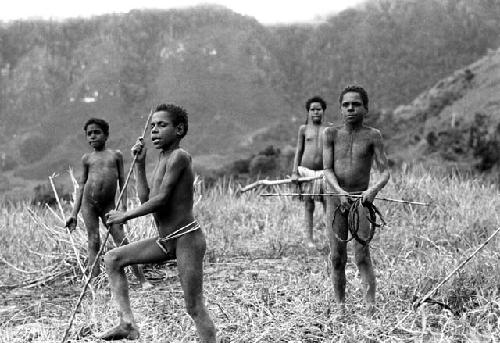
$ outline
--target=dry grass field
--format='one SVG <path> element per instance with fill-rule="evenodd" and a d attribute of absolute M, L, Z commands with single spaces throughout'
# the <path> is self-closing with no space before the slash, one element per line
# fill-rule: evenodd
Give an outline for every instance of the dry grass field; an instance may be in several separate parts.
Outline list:
<path fill-rule="evenodd" d="M 350 248 L 347 270 L 347 311 L 341 315 L 332 303 L 332 288 L 327 269 L 326 258 L 328 248 L 321 210 L 317 211 L 316 224 L 317 249 L 306 249 L 303 243 L 303 207 L 296 199 L 282 197 L 262 198 L 256 192 L 237 195 L 235 183 L 223 181 L 209 190 L 198 184 L 196 213 L 209 241 L 205 267 L 205 290 L 207 303 L 216 324 L 220 342 L 500 342 L 500 236 L 496 237 L 431 297 L 437 302 L 425 303 L 414 311 L 411 305 L 444 278 L 499 226 L 500 200 L 497 188 L 480 180 L 446 176 L 419 169 L 395 174 L 381 195 L 394 198 L 432 202 L 428 208 L 383 202 L 376 203 L 384 215 L 388 226 L 377 232 L 371 244 L 378 283 L 377 312 L 367 316 L 363 307 L 360 282 Z M 78 260 L 83 261 L 86 254 L 86 236 L 83 226 L 70 236 L 63 228 L 59 208 L 50 209 L 5 201 L 0 207 L 0 342 L 60 342 L 75 303 L 82 287 L 82 275 Z M 139 342 L 195 342 L 194 324 L 184 310 L 181 290 L 174 262 L 163 265 L 146 266 L 146 274 L 154 285 L 153 290 L 142 291 L 130 274 L 132 304 L 142 335 Z M 85 298 L 69 335 L 72 342 L 97 342 L 96 334 L 114 325 L 116 314 L 106 276 L 101 275 Z M 132 220 L 127 227 L 131 241 L 155 235 L 150 217 Z M 406 316 L 406 320 L 396 329 L 396 323 Z M 63 203 L 67 215 L 71 205 Z M 129 207 L 137 205 L 132 198 Z"/>

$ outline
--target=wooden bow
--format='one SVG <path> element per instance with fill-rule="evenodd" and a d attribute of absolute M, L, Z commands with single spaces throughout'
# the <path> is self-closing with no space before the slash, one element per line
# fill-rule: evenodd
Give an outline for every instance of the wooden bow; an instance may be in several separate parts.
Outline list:
<path fill-rule="evenodd" d="M 262 185 L 275 185 L 288 184 L 293 182 L 294 181 L 290 178 L 286 178 L 288 179 L 276 180 L 259 180 L 246 186 L 239 189 L 242 193 Z M 317 175 L 319 176 L 302 177 L 297 180 L 299 183 L 302 182 L 307 182 L 322 178 L 324 177 L 321 175 Z"/>

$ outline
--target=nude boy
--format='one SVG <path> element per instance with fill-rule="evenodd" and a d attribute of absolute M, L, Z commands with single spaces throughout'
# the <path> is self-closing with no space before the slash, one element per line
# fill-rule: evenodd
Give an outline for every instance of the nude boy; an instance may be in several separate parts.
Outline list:
<path fill-rule="evenodd" d="M 346 240 L 348 236 L 348 224 L 347 209 L 350 200 L 348 194 L 361 191 L 363 203 L 372 203 L 376 195 L 387 183 L 390 176 L 387 166 L 387 161 L 380 131 L 364 125 L 363 121 L 368 111 L 368 93 L 360 86 L 348 86 L 342 91 L 339 99 L 343 125 L 339 127 L 332 127 L 325 129 L 323 139 L 323 160 L 329 191 L 334 193 L 347 194 L 343 197 L 327 197 L 327 217 L 334 296 L 337 303 L 344 307 L 345 299 L 345 268 L 347 260 Z M 365 290 L 365 299 L 369 310 L 373 310 L 375 300 L 376 282 L 371 259 L 369 245 L 364 245 L 359 242 L 354 241 L 355 261 L 360 273 Z M 359 227 L 358 236 L 365 241 L 368 237 L 370 228 L 364 207 L 361 208 L 363 213 L 359 213 Z M 382 175 L 379 180 L 370 186 L 370 171 L 373 165 Z"/>
<path fill-rule="evenodd" d="M 323 123 L 324 115 L 327 105 L 325 101 L 318 95 L 307 100 L 305 106 L 307 112 L 307 118 L 306 123 L 299 128 L 296 151 L 291 179 L 296 184 L 298 184 L 298 177 L 304 177 L 323 176 L 323 148 L 322 133 L 325 127 Z M 303 196 L 305 208 L 305 221 L 307 240 L 307 246 L 311 248 L 314 247 L 313 232 L 313 217 L 315 206 L 315 201 L 322 202 L 324 211 L 326 211 L 326 203 L 322 196 L 308 196 Z M 299 185 L 301 191 L 306 193 L 319 194 L 323 193 L 323 178 Z"/>
<path fill-rule="evenodd" d="M 206 248 L 205 236 L 194 218 L 193 209 L 193 176 L 191 156 L 178 145 L 188 130 L 188 116 L 185 110 L 177 106 L 161 104 L 154 111 L 151 122 L 151 137 L 153 146 L 160 152 L 157 164 L 153 172 L 150 189 L 146 178 L 145 161 L 146 151 L 142 141 L 138 141 L 132 151 L 138 154 L 137 163 L 135 168 L 140 206 L 127 212 L 111 211 L 108 215 L 107 224 L 125 223 L 127 220 L 152 213 L 158 230 L 158 237 L 146 239 L 109 251 L 105 257 L 106 269 L 109 275 L 112 293 L 118 304 L 120 319 L 119 325 L 102 335 L 101 339 L 110 340 L 126 338 L 137 339 L 140 335 L 131 310 L 127 281 L 123 270 L 125 266 L 141 263 L 156 263 L 176 258 L 186 309 L 195 323 L 198 334 L 202 342 L 215 342 L 215 327 L 204 304 L 203 291 L 203 259 Z M 169 239 L 175 232 L 178 238 Z"/>
<path fill-rule="evenodd" d="M 93 151 L 82 156 L 82 174 L 80 178 L 74 206 L 71 216 L 66 220 L 66 225 L 71 231 L 75 229 L 77 224 L 77 216 L 81 208 L 84 221 L 88 234 L 88 268 L 93 264 L 100 247 L 99 218 L 105 223 L 105 214 L 114 209 L 117 186 L 117 181 L 121 191 L 124 185 L 123 160 L 121 152 L 114 150 L 107 149 L 106 144 L 109 134 L 109 125 L 106 121 L 96 118 L 91 118 L 85 123 L 84 128 L 87 140 Z M 109 227 L 110 232 L 116 245 L 119 246 L 129 244 L 125 236 L 122 225 L 117 224 Z M 143 287 L 147 288 L 152 287 L 146 280 L 139 266 L 134 266 L 133 271 Z M 127 201 L 126 192 L 124 192 L 121 203 L 121 208 L 125 210 Z M 101 272 L 98 263 L 92 272 L 92 276 L 96 276 Z"/>

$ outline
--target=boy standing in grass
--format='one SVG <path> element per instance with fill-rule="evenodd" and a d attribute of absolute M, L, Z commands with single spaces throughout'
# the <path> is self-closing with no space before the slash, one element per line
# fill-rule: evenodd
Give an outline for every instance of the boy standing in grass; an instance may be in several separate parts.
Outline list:
<path fill-rule="evenodd" d="M 177 106 L 161 104 L 155 108 L 151 121 L 151 137 L 154 147 L 160 151 L 158 162 L 153 172 L 150 190 L 146 177 L 145 162 L 146 150 L 141 139 L 132 148 L 133 153 L 137 155 L 136 171 L 138 194 L 141 206 L 126 212 L 112 211 L 107 215 L 107 224 L 120 224 L 137 217 L 152 213 L 159 233 L 159 237 L 146 239 L 109 251 L 105 257 L 106 268 L 110 279 L 112 293 L 118 304 L 120 319 L 119 325 L 103 334 L 101 338 L 107 340 L 124 339 L 137 339 L 140 335 L 131 310 L 127 281 L 123 268 L 129 265 L 148 263 L 158 263 L 177 257 L 177 264 L 187 312 L 195 322 L 198 334 L 202 342 L 215 342 L 215 327 L 204 304 L 202 279 L 203 275 L 203 259 L 206 248 L 205 237 L 193 215 L 193 190 L 194 174 L 192 170 L 191 156 L 178 145 L 188 130 L 188 116 L 185 110 Z"/>
<path fill-rule="evenodd" d="M 291 180 L 299 186 L 298 181 L 298 177 L 306 177 L 323 176 L 323 150 L 322 133 L 325 127 L 323 124 L 324 114 L 328 104 L 318 95 L 307 100 L 305 106 L 307 113 L 306 123 L 299 128 L 297 144 Z M 321 202 L 326 213 L 326 203 L 322 196 L 311 196 L 305 195 L 303 198 L 305 206 L 305 222 L 307 238 L 307 245 L 310 249 L 314 247 L 313 232 L 313 217 L 315 206 L 315 201 Z M 305 188 L 299 189 L 301 192 L 317 194 L 323 193 L 323 177 L 305 184 Z"/>
<path fill-rule="evenodd" d="M 349 223 L 348 216 L 348 210 L 351 200 L 348 195 L 353 193 L 362 194 L 362 203 L 372 203 L 378 193 L 387 183 L 390 177 L 381 134 L 379 130 L 364 125 L 363 121 L 368 111 L 368 93 L 360 86 L 348 86 L 342 91 L 339 99 L 343 125 L 339 127 L 330 127 L 325 130 L 323 136 L 323 160 L 326 178 L 329 190 L 338 194 L 345 194 L 345 196 L 337 197 L 330 196 L 327 200 L 327 217 L 334 295 L 336 302 L 345 308 L 345 268 L 347 260 L 347 250 L 346 241 L 348 237 L 348 225 L 354 223 Z M 363 240 L 368 240 L 370 229 L 370 222 L 366 219 L 367 213 L 365 208 L 361 207 L 359 215 L 359 228 L 358 235 L 360 239 L 354 242 L 355 256 L 355 261 L 366 289 L 365 300 L 370 311 L 374 309 L 376 283 L 368 244 L 363 244 Z M 381 174 L 380 180 L 369 187 L 370 179 L 370 173 L 373 163 L 375 167 Z"/>
<path fill-rule="evenodd" d="M 88 267 L 93 264 L 100 247 L 99 218 L 105 223 L 105 214 L 114 209 L 117 186 L 117 181 L 121 191 L 124 185 L 123 158 L 121 152 L 107 149 L 105 145 L 109 135 L 109 124 L 101 119 L 91 118 L 84 125 L 87 141 L 94 151 L 83 155 L 82 160 L 82 174 L 79 181 L 73 212 L 66 222 L 66 226 L 72 231 L 77 227 L 77 216 L 81 207 L 84 221 L 88 234 Z M 109 227 L 110 232 L 116 245 L 119 246 L 128 244 L 122 225 L 116 224 Z M 148 289 L 151 285 L 146 280 L 142 271 L 138 266 L 134 266 L 133 271 L 143 287 Z M 126 210 L 127 197 L 125 190 L 121 203 L 121 208 Z M 95 277 L 100 273 L 100 268 L 97 263 L 91 274 Z"/>

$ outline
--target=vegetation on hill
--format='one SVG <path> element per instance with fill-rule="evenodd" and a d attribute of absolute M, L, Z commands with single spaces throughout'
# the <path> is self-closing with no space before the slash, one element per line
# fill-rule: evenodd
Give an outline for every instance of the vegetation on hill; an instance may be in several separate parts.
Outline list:
<path fill-rule="evenodd" d="M 370 92 L 372 113 L 384 113 L 406 103 L 453 71 L 473 62 L 500 44 L 500 5 L 497 1 L 435 0 L 410 1 L 400 0 L 371 0 L 356 8 L 344 11 L 317 25 L 263 26 L 255 20 L 219 7 L 203 6 L 189 9 L 161 11 L 135 11 L 122 15 L 105 15 L 88 19 L 74 19 L 61 22 L 49 21 L 19 21 L 0 25 L 0 151 L 5 154 L 4 160 L 18 160 L 17 164 L 9 164 L 9 179 L 14 174 L 25 179 L 42 179 L 54 172 L 77 164 L 86 147 L 80 126 L 90 116 L 105 117 L 111 124 L 110 147 L 126 151 L 137 136 L 150 107 L 157 102 L 175 102 L 184 105 L 190 114 L 190 131 L 184 144 L 194 154 L 196 164 L 209 169 L 250 155 L 272 144 L 278 147 L 295 144 L 296 130 L 304 115 L 303 101 L 314 93 L 324 96 L 330 105 L 327 115 L 327 121 L 337 121 L 337 94 L 346 83 L 362 83 Z"/>
<path fill-rule="evenodd" d="M 500 163 L 500 50 L 490 51 L 485 57 L 441 80 L 428 90 L 422 93 L 409 105 L 399 106 L 393 113 L 383 119 L 393 131 L 392 138 L 393 143 L 407 148 L 394 153 L 400 156 L 411 150 L 415 161 L 433 160 L 462 170 L 477 171 L 492 171 L 498 174 L 498 168 Z M 412 134 L 408 135 L 409 130 Z"/>
<path fill-rule="evenodd" d="M 489 48 L 497 48 L 500 44 L 499 32 L 500 5 L 497 1 L 437 0 L 376 0 L 367 2 L 359 8 L 349 9 L 329 18 L 326 22 L 311 29 L 305 40 L 297 27 L 276 29 L 275 33 L 283 40 L 289 40 L 294 50 L 290 49 L 288 65 L 295 83 L 286 89 L 288 94 L 294 94 L 294 108 L 300 108 L 305 95 L 318 93 L 325 95 L 330 102 L 335 103 L 341 87 L 349 83 L 358 82 L 366 86 L 372 98 L 373 108 L 390 109 L 409 102 L 422 91 L 432 86 L 435 82 L 483 56 Z"/>

